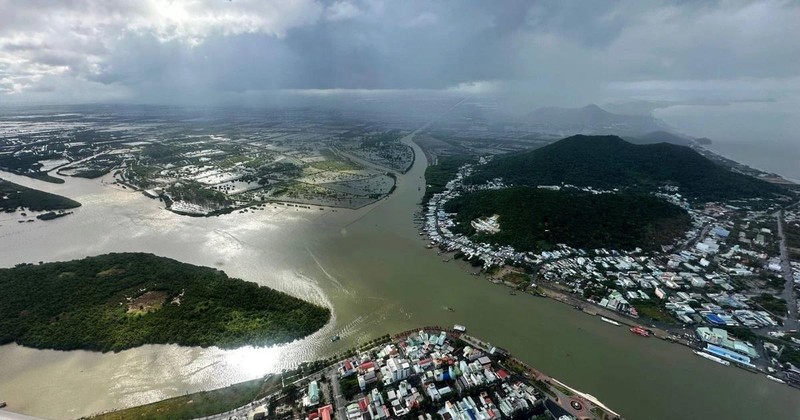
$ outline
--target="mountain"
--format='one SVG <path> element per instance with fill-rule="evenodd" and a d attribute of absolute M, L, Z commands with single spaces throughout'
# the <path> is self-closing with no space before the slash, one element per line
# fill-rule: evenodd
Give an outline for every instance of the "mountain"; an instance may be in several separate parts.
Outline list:
<path fill-rule="evenodd" d="M 663 129 L 666 124 L 649 115 L 622 115 L 609 112 L 596 105 L 592 104 L 581 108 L 570 108 L 548 107 L 538 108 L 525 117 L 526 122 L 537 125 L 542 125 L 557 129 L 583 130 L 606 133 L 646 133 Z"/>
<path fill-rule="evenodd" d="M 783 192 L 781 188 L 749 176 L 736 173 L 714 163 L 688 147 L 665 143 L 638 145 L 629 143 L 616 136 L 595 136 L 575 135 L 535 150 L 501 156 L 482 166 L 470 177 L 469 181 L 478 183 L 501 177 L 508 183 L 527 186 L 569 184 L 609 189 L 618 188 L 649 191 L 664 184 L 677 185 L 684 196 L 704 201 L 717 201 L 741 198 L 764 197 Z"/>

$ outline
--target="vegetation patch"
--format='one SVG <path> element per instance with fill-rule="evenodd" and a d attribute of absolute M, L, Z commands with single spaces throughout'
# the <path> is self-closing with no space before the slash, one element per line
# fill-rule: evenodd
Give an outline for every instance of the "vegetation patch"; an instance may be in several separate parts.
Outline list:
<path fill-rule="evenodd" d="M 219 270 L 182 263 L 142 252 L 104 255 L 66 262 L 19 266 L 0 271 L 0 344 L 15 342 L 25 346 L 65 350 L 82 349 L 100 351 L 118 351 L 146 344 L 175 344 L 191 346 L 215 346 L 230 348 L 246 345 L 269 345 L 286 342 L 309 335 L 324 325 L 330 318 L 329 310 L 268 288 L 229 277 Z"/>
<path fill-rule="evenodd" d="M 127 305 L 127 313 L 134 315 L 141 315 L 156 311 L 162 308 L 168 296 L 165 291 L 148 291 L 129 301 Z"/>
<path fill-rule="evenodd" d="M 774 314 L 779 316 L 783 316 L 787 311 L 787 302 L 782 298 L 774 296 L 764 293 L 760 294 L 751 298 L 752 301 L 766 310 Z"/>
<path fill-rule="evenodd" d="M 633 305 L 640 317 L 650 319 L 658 322 L 669 323 L 676 323 L 676 319 L 660 304 L 654 301 L 642 300 L 633 302 Z"/>
<path fill-rule="evenodd" d="M 29 188 L 1 179 L 0 180 L 0 211 L 12 212 L 19 208 L 24 208 L 33 211 L 40 211 L 63 210 L 79 207 L 80 203 L 65 197 Z"/>
<path fill-rule="evenodd" d="M 425 171 L 425 179 L 427 186 L 421 202 L 428 202 L 433 195 L 444 191 L 447 183 L 453 179 L 461 166 L 472 161 L 472 157 L 462 156 L 440 156 L 436 165 L 428 166 Z"/>

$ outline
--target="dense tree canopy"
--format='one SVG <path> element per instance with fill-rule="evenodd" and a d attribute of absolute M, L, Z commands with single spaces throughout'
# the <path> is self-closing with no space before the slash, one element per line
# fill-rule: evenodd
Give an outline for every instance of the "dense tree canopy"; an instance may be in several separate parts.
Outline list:
<path fill-rule="evenodd" d="M 191 346 L 218 346 L 227 348 L 245 345 L 267 345 L 290 341 L 310 334 L 323 326 L 330 319 L 330 311 L 275 290 L 242 280 L 230 278 L 219 270 L 182 263 L 169 259 L 141 253 L 108 254 L 74 261 L 19 266 L 0 271 L 0 344 L 15 342 L 26 346 L 67 350 L 82 349 L 101 351 L 117 351 L 146 344 L 174 343 Z M 137 298 L 152 297 L 149 302 L 137 303 Z"/>
<path fill-rule="evenodd" d="M 638 247 L 650 249 L 672 242 L 690 227 L 690 217 L 683 209 L 653 196 L 626 193 L 597 195 L 578 192 L 555 191 L 523 187 L 514 187 L 505 189 L 475 191 L 446 202 L 445 211 L 458 213 L 456 231 L 471 235 L 476 233 L 469 223 L 477 218 L 498 214 L 501 231 L 494 234 L 477 234 L 476 240 L 513 246 L 517 250 L 531 251 L 546 250 L 559 243 L 586 249 L 600 248 L 631 249 Z"/>
<path fill-rule="evenodd" d="M 78 207 L 82 204 L 65 197 L 25 187 L 0 178 L 0 211 L 13 211 L 18 208 L 22 208 L 34 211 L 65 210 Z"/>
<path fill-rule="evenodd" d="M 496 178 L 502 178 L 508 183 L 527 186 L 568 184 L 609 189 L 614 188 L 626 188 L 634 190 L 648 191 L 665 184 L 679 186 L 680 192 L 688 197 L 704 201 L 715 201 L 740 198 L 767 197 L 774 193 L 785 192 L 782 188 L 753 177 L 733 172 L 714 163 L 688 147 L 664 143 L 640 145 L 631 144 L 616 136 L 592 136 L 576 135 L 536 150 L 499 157 L 481 167 L 469 180 L 480 183 Z"/>
<path fill-rule="evenodd" d="M 474 160 L 470 157 L 466 156 L 439 156 L 436 164 L 427 167 L 425 171 L 425 178 L 427 186 L 422 201 L 427 202 L 434 194 L 443 192 L 447 183 L 455 177 L 458 170 L 461 166 Z"/>

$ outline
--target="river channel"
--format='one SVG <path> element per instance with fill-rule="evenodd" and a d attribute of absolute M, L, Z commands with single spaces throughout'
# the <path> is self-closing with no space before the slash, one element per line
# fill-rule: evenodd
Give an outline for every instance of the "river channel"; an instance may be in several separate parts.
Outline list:
<path fill-rule="evenodd" d="M 398 187 L 390 197 L 358 211 L 270 206 L 267 210 L 205 218 L 179 216 L 163 209 L 163 203 L 97 180 L 67 179 L 66 184 L 50 184 L 0 172 L 0 176 L 10 181 L 70 197 L 84 204 L 72 215 L 51 221 L 20 224 L 0 214 L 0 266 L 7 267 L 23 262 L 66 260 L 110 252 L 144 251 L 190 263 L 217 267 L 231 275 L 331 306 L 335 317 L 325 328 L 307 339 L 276 347 L 230 350 L 191 348 L 168 345 L 149 345 L 117 353 L 69 352 L 30 349 L 15 345 L 0 346 L 0 400 L 7 401 L 12 411 L 49 418 L 71 418 L 247 380 L 345 349 L 378 336 L 423 325 L 466 324 L 469 333 L 506 348 L 533 366 L 574 387 L 595 396 L 628 419 L 724 418 L 729 419 L 800 419 L 800 392 L 757 375 L 699 358 L 687 348 L 634 334 L 551 300 L 522 295 L 510 296 L 507 289 L 490 283 L 461 264 L 444 261 L 421 240 L 411 218 L 424 191 L 425 156 L 409 137 L 403 140 L 414 147 L 418 159 L 408 173 L 398 177 Z M 343 338 L 336 343 L 329 340 L 335 333 Z"/>

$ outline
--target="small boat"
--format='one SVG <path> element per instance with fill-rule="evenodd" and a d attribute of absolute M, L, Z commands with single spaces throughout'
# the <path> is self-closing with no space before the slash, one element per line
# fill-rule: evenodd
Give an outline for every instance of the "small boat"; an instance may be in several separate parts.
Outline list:
<path fill-rule="evenodd" d="M 456 331 L 460 332 L 464 332 L 466 331 L 466 327 L 462 325 L 456 324 L 455 324 L 453 329 Z"/>
<path fill-rule="evenodd" d="M 767 377 L 768 379 L 782 384 L 786 384 L 787 383 L 783 380 L 778 378 L 771 375 L 767 375 Z"/>
<path fill-rule="evenodd" d="M 609 319 L 605 317 L 601 317 L 601 320 L 605 322 L 616 326 L 620 326 L 620 323 L 616 321 Z"/>
<path fill-rule="evenodd" d="M 445 306 L 445 310 L 449 311 L 450 312 L 454 312 L 456 311 L 452 308 L 448 306 Z"/>
<path fill-rule="evenodd" d="M 342 338 L 338 335 L 333 335 L 335 336 L 331 337 L 331 342 L 335 342 L 341 339 Z"/>
<path fill-rule="evenodd" d="M 650 332 L 644 328 L 639 326 L 635 326 L 630 328 L 630 331 L 635 334 L 639 335 L 643 337 L 648 337 L 650 336 Z"/>
<path fill-rule="evenodd" d="M 0 408 L 3 408 L 7 406 L 7 403 L 4 401 L 0 401 Z"/>
<path fill-rule="evenodd" d="M 511 295 L 515 295 L 517 294 L 516 291 L 512 290 L 511 290 L 509 294 Z"/>
<path fill-rule="evenodd" d="M 725 366 L 730 366 L 730 362 L 722 359 L 720 358 L 704 352 L 696 350 L 692 351 L 697 355 L 712 361 L 716 362 Z"/>

